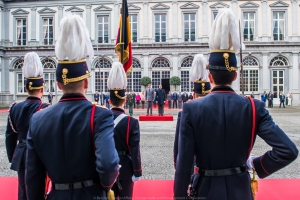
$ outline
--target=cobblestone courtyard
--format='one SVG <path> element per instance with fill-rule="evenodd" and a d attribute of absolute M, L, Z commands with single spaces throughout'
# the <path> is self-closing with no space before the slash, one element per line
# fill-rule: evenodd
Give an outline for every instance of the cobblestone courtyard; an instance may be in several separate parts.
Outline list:
<path fill-rule="evenodd" d="M 143 179 L 159 179 L 170 180 L 174 178 L 173 155 L 173 144 L 178 110 L 168 110 L 164 113 L 174 115 L 174 122 L 140 122 L 141 136 L 141 150 L 143 169 Z M 300 150 L 300 107 L 276 108 L 269 109 L 269 110 L 275 122 L 284 130 L 297 146 Z M 7 160 L 4 140 L 6 127 L 7 113 L 0 113 L 0 176 L 16 176 L 15 172 L 9 170 L 10 165 Z M 287 167 L 270 176 L 269 178 L 300 178 L 300 159 L 298 159 Z M 255 144 L 252 154 L 256 155 L 260 155 L 270 149 L 268 145 L 258 137 Z M 138 114 L 144 114 L 145 110 L 134 110 L 134 117 L 138 118 Z M 157 113 L 156 109 L 153 113 Z"/>

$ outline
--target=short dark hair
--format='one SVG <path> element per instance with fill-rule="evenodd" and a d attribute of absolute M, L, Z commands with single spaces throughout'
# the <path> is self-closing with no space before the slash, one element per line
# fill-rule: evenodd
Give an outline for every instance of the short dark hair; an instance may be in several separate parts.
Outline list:
<path fill-rule="evenodd" d="M 222 86 L 230 84 L 232 84 L 232 83 L 234 79 L 235 73 L 234 71 L 232 72 L 220 70 L 210 70 L 210 73 L 212 76 L 216 85 L 220 85 Z"/>
<path fill-rule="evenodd" d="M 40 89 L 33 90 L 29 90 L 29 88 L 27 91 L 29 95 L 37 95 L 40 91 Z"/>
<path fill-rule="evenodd" d="M 114 106 L 119 107 L 123 105 L 121 104 L 123 104 L 125 100 L 123 99 L 119 99 L 113 98 L 111 99 L 110 100 L 111 104 Z"/>
<path fill-rule="evenodd" d="M 67 83 L 69 84 L 65 85 L 62 83 L 61 84 L 62 89 L 68 93 L 71 93 L 73 91 L 79 90 L 77 89 L 83 86 L 83 80 L 80 80 L 82 81 Z"/>

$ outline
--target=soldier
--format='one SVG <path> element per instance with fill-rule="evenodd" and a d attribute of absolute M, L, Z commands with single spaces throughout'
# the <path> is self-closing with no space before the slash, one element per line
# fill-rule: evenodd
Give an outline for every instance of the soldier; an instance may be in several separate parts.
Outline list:
<path fill-rule="evenodd" d="M 97 106 L 86 99 L 85 94 L 88 87 L 88 79 L 90 75 L 85 57 L 93 58 L 94 52 L 87 29 L 81 17 L 76 15 L 72 15 L 63 18 L 60 23 L 60 33 L 55 48 L 56 57 L 58 58 L 58 64 L 56 70 L 57 87 L 62 90 L 63 95 L 59 102 L 49 108 L 39 112 L 33 115 L 30 125 L 27 138 L 27 146 L 28 146 L 26 167 L 27 167 L 26 175 L 27 193 L 29 199 L 44 199 L 46 173 L 52 181 L 52 191 L 45 197 L 49 200 L 56 199 L 71 199 L 75 200 L 90 199 L 106 199 L 106 191 L 109 191 L 118 176 L 119 168 L 119 158 L 115 149 L 115 145 L 113 137 L 114 125 L 112 112 L 104 107 Z"/>
<path fill-rule="evenodd" d="M 132 90 L 131 90 L 127 97 L 129 113 L 131 117 L 133 114 L 134 100 L 134 95 Z"/>
<path fill-rule="evenodd" d="M 24 65 L 22 69 L 24 77 L 26 78 L 26 89 L 28 96 L 26 100 L 22 102 L 18 103 L 13 103 L 9 110 L 7 127 L 6 134 L 6 148 L 9 162 L 11 163 L 11 169 L 17 171 L 18 175 L 18 200 L 26 200 L 27 196 L 25 186 L 25 173 L 26 165 L 25 167 L 26 157 L 26 139 L 29 126 L 29 122 L 33 114 L 43 108 L 49 106 L 49 104 L 43 103 L 41 100 L 44 90 L 43 69 L 42 64 L 39 57 L 35 52 L 31 52 L 26 54 L 24 60 Z M 38 120 L 33 122 L 38 123 Z"/>
<path fill-rule="evenodd" d="M 247 169 L 255 169 L 260 178 L 264 178 L 286 166 L 297 158 L 298 151 L 295 145 L 279 127 L 274 122 L 268 112 L 264 107 L 264 103 L 259 100 L 243 97 L 235 93 L 231 86 L 232 82 L 237 78 L 237 63 L 235 51 L 239 50 L 240 46 L 238 30 L 233 12 L 229 9 L 221 9 L 218 14 L 213 24 L 210 40 L 210 46 L 211 52 L 208 65 L 210 73 L 209 78 L 212 88 L 211 93 L 201 99 L 188 102 L 183 105 L 183 110 L 181 115 L 178 151 L 174 184 L 174 197 L 178 199 L 187 197 L 187 190 L 190 180 L 191 169 L 195 159 L 196 167 L 194 172 L 199 181 L 195 180 L 193 186 L 196 198 L 214 200 L 253 200 L 253 196 L 250 185 L 250 178 Z M 256 135 L 260 136 L 272 149 L 259 157 L 249 157 Z"/>
<path fill-rule="evenodd" d="M 118 181 L 114 184 L 113 189 L 115 193 L 116 199 L 132 199 L 133 188 L 134 186 L 134 182 L 138 180 L 142 176 L 142 172 L 140 152 L 140 133 L 139 124 L 138 120 L 133 118 L 126 115 L 122 108 L 125 103 L 125 89 L 127 86 L 127 81 L 125 72 L 123 67 L 120 62 L 114 62 L 109 75 L 107 84 L 110 91 L 110 97 L 109 101 L 112 106 L 111 112 L 112 110 L 114 117 L 114 138 L 117 151 L 119 155 L 121 168 L 119 178 L 118 176 Z M 131 103 L 129 105 L 132 110 L 133 104 L 133 95 L 131 90 L 130 99 Z"/>
<path fill-rule="evenodd" d="M 210 85 L 208 77 L 209 72 L 206 68 L 206 60 L 203 55 L 204 54 L 196 54 L 194 58 L 192 64 L 190 75 L 190 81 L 194 83 L 194 92 L 196 96 L 195 98 L 198 99 L 203 97 L 210 93 Z M 176 129 L 175 135 L 174 146 L 173 154 L 174 162 L 175 170 L 176 168 L 176 161 L 178 153 L 178 141 L 180 126 L 181 110 L 178 114 Z"/>

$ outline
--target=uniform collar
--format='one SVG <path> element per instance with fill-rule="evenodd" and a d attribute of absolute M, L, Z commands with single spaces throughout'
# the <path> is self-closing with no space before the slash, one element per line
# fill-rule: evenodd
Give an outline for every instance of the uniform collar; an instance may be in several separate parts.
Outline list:
<path fill-rule="evenodd" d="M 60 102 L 62 101 L 66 101 L 79 100 L 87 100 L 85 96 L 81 94 L 77 93 L 67 93 L 69 94 L 65 94 L 61 97 Z"/>
<path fill-rule="evenodd" d="M 211 92 L 221 91 L 234 92 L 234 91 L 231 87 L 227 86 L 215 86 L 212 90 Z"/>
<path fill-rule="evenodd" d="M 33 96 L 28 96 L 26 99 L 26 101 L 41 101 L 41 99 L 37 97 Z"/>
<path fill-rule="evenodd" d="M 111 111 L 114 112 L 118 112 L 125 113 L 125 111 L 123 109 L 119 108 L 111 108 Z"/>

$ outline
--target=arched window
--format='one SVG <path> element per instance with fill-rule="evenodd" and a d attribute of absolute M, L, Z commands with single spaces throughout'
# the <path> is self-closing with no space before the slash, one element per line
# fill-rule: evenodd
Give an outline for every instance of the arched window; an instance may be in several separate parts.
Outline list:
<path fill-rule="evenodd" d="M 141 65 L 139 61 L 137 59 L 133 58 L 132 63 L 132 70 L 130 74 L 128 75 L 127 80 L 127 92 L 130 92 L 128 91 L 133 90 L 135 92 L 141 92 L 140 80 L 141 78 Z"/>
<path fill-rule="evenodd" d="M 160 84 L 164 88 L 166 92 L 170 91 L 169 78 L 170 80 L 170 65 L 169 61 L 165 58 L 161 58 L 161 57 L 153 61 L 151 66 L 152 66 L 153 69 L 152 74 L 152 86 L 154 89 L 158 89 Z"/>
<path fill-rule="evenodd" d="M 189 77 L 190 69 L 192 65 L 193 59 L 195 57 L 190 56 L 185 58 L 184 58 L 181 64 L 181 92 L 185 91 L 190 92 L 192 87 L 192 83 L 189 81 Z"/>
<path fill-rule="evenodd" d="M 44 70 L 44 80 L 45 84 L 44 91 L 47 92 L 55 92 L 55 73 L 56 63 L 53 59 L 47 58 L 46 58 L 41 61 L 41 62 L 43 66 Z"/>
<path fill-rule="evenodd" d="M 259 87 L 259 72 L 258 67 L 259 69 L 259 63 L 257 59 L 253 57 L 249 56 L 248 56 L 243 59 L 243 71 L 244 87 L 244 91 L 249 94 L 250 94 L 253 92 L 258 92 L 259 90 L 258 85 Z M 242 76 L 240 76 L 240 91 L 242 91 L 243 90 L 242 85 Z"/>
<path fill-rule="evenodd" d="M 285 57 L 281 56 L 277 56 L 273 58 L 270 62 L 270 66 L 289 66 L 289 62 L 288 61 Z"/>
<path fill-rule="evenodd" d="M 23 58 L 19 58 L 21 59 L 16 60 L 14 64 L 13 65 L 13 69 L 17 70 L 16 71 L 17 85 L 17 93 L 25 93 L 26 91 L 26 79 L 23 75 L 22 72 L 22 68 L 24 63 L 24 59 Z"/>
<path fill-rule="evenodd" d="M 102 92 L 108 92 L 107 84 L 107 80 L 109 75 L 109 72 L 112 66 L 112 64 L 108 59 L 102 58 L 97 58 L 97 59 L 94 64 L 95 72 L 95 91 Z"/>

